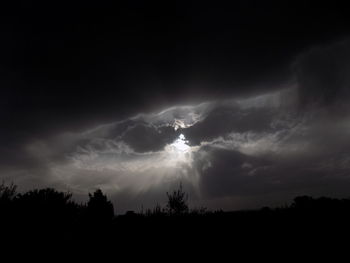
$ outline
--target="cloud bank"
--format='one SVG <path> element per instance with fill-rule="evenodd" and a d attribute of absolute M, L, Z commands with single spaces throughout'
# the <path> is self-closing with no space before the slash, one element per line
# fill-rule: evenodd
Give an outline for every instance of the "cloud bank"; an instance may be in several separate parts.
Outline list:
<path fill-rule="evenodd" d="M 38 138 L 24 145 L 17 153 L 18 163 L 16 167 L 10 164 L 2 165 L 2 177 L 6 180 L 12 179 L 16 183 L 27 188 L 45 186 L 51 186 L 72 191 L 79 198 L 95 188 L 101 188 L 111 196 L 120 212 L 130 209 L 139 209 L 142 205 L 149 207 L 164 201 L 165 193 L 182 182 L 190 194 L 193 205 L 203 205 L 212 208 L 235 209 L 256 207 L 268 204 L 282 204 L 298 194 L 331 195 L 347 195 L 350 184 L 349 176 L 350 166 L 350 119 L 348 106 L 350 85 L 350 43 L 346 41 L 329 46 L 313 48 L 298 57 L 293 64 L 293 81 L 286 83 L 279 89 L 256 95 L 207 101 L 199 104 L 183 106 L 175 106 L 153 113 L 143 113 L 118 121 L 97 126 L 81 132 L 65 132 L 44 138 Z"/>

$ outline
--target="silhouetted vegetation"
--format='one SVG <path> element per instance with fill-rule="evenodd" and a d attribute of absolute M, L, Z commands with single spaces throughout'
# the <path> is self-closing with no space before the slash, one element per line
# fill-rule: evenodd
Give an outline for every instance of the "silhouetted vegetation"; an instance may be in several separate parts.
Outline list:
<path fill-rule="evenodd" d="M 114 211 L 113 204 L 108 200 L 106 195 L 104 195 L 101 189 L 97 189 L 93 194 L 89 193 L 89 200 L 87 204 L 87 214 L 88 218 L 98 223 L 100 223 L 107 222 L 112 220 L 114 216 Z"/>
<path fill-rule="evenodd" d="M 164 208 L 158 203 L 153 209 L 149 209 L 144 212 L 127 211 L 124 215 L 115 216 L 113 205 L 99 188 L 88 196 L 87 204 L 79 204 L 72 200 L 72 194 L 68 192 L 63 192 L 50 188 L 33 190 L 23 193 L 17 193 L 15 184 L 5 185 L 3 182 L 0 186 L 0 222 L 3 227 L 2 236 L 5 240 L 16 240 L 30 237 L 33 242 L 43 241 L 58 242 L 65 244 L 83 244 L 88 243 L 97 244 L 105 242 L 132 242 L 136 240 L 146 243 L 153 239 L 174 241 L 187 235 L 188 239 L 181 241 L 186 243 L 195 240 L 200 243 L 208 238 L 236 238 L 244 241 L 247 236 L 258 238 L 274 235 L 279 238 L 286 237 L 292 238 L 302 234 L 316 237 L 321 233 L 323 235 L 341 231 L 345 233 L 349 229 L 350 215 L 350 199 L 339 199 L 323 197 L 315 198 L 308 196 L 300 196 L 295 198 L 291 204 L 283 207 L 273 208 L 265 207 L 259 210 L 226 212 L 222 211 L 210 211 L 205 208 L 189 208 L 187 195 L 180 184 L 180 188 L 166 195 L 168 200 Z"/>
<path fill-rule="evenodd" d="M 173 191 L 173 193 L 169 194 L 168 192 L 166 193 L 168 198 L 166 209 L 167 209 L 168 214 L 173 215 L 179 215 L 183 214 L 188 213 L 189 209 L 188 204 L 188 195 L 184 192 L 182 188 L 182 184 L 180 184 L 180 186 L 178 190 Z"/>

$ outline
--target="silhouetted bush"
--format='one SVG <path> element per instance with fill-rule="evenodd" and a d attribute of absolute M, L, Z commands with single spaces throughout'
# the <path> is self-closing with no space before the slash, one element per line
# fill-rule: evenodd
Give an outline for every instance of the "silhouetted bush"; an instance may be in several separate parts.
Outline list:
<path fill-rule="evenodd" d="M 168 214 L 173 215 L 179 215 L 183 214 L 188 213 L 189 209 L 188 204 L 188 195 L 184 192 L 182 188 L 182 184 L 180 184 L 179 189 L 174 191 L 170 195 L 167 191 L 167 194 L 166 192 L 168 199 L 166 207 Z"/>
<path fill-rule="evenodd" d="M 197 207 L 199 208 L 194 208 L 190 210 L 190 214 L 195 215 L 206 215 L 208 212 L 206 207 Z"/>
<path fill-rule="evenodd" d="M 167 215 L 167 213 L 166 209 L 162 208 L 160 204 L 156 204 L 156 206 L 152 209 L 147 209 L 145 215 L 148 216 L 159 217 Z"/>
<path fill-rule="evenodd" d="M 315 203 L 313 198 L 309 196 L 299 196 L 295 198 L 294 197 L 293 204 L 292 202 L 291 207 L 297 209 L 301 210 L 305 210 L 314 208 L 314 205 Z"/>
<path fill-rule="evenodd" d="M 10 202 L 16 197 L 17 193 L 16 191 L 17 187 L 17 186 L 12 183 L 11 184 L 7 186 L 3 181 L 2 184 L 0 186 L 0 204 L 7 203 L 5 202 Z"/>
<path fill-rule="evenodd" d="M 12 183 L 9 185 L 5 185 L 4 181 L 0 186 L 0 221 L 5 221 L 12 220 L 14 216 L 15 211 L 14 210 L 14 206 L 13 204 L 15 199 L 17 195 L 16 188 L 17 190 L 17 186 Z"/>
<path fill-rule="evenodd" d="M 58 191 L 52 188 L 36 189 L 18 195 L 15 184 L 5 185 L 3 182 L 0 186 L 0 218 L 3 228 L 1 233 L 3 240 L 14 242 L 21 240 L 28 240 L 34 244 L 38 241 L 45 243 L 56 242 L 75 244 L 77 243 L 84 244 L 88 243 L 93 246 L 104 240 L 112 243 L 118 240 L 129 244 L 140 243 L 150 243 L 155 240 L 166 240 L 178 245 L 176 238 L 187 237 L 189 247 L 194 241 L 209 240 L 217 240 L 223 237 L 234 237 L 238 240 L 247 237 L 266 237 L 276 233 L 276 237 L 286 236 L 290 237 L 301 236 L 306 232 L 310 236 L 314 236 L 318 233 L 342 233 L 350 229 L 348 225 L 350 218 L 350 199 L 339 199 L 323 197 L 315 198 L 308 196 L 300 196 L 295 198 L 291 205 L 273 209 L 268 207 L 257 210 L 245 211 L 208 211 L 204 208 L 189 209 L 188 196 L 183 190 L 181 183 L 179 189 L 167 194 L 168 200 L 164 208 L 158 204 L 153 209 L 149 209 L 144 213 L 135 213 L 129 210 L 125 215 L 115 217 L 112 203 L 108 200 L 106 195 L 99 189 L 90 195 L 87 204 L 78 204 L 72 200 L 72 194 Z"/>
<path fill-rule="evenodd" d="M 16 199 L 16 205 L 19 210 L 20 208 L 20 216 L 28 222 L 36 224 L 43 224 L 47 225 L 49 224 L 57 226 L 60 225 L 64 225 L 72 223 L 77 218 L 79 211 L 79 207 L 76 203 L 71 200 L 72 194 L 70 193 L 60 192 L 52 188 L 48 188 L 44 189 L 37 189 L 29 191 L 23 194 L 19 194 Z"/>

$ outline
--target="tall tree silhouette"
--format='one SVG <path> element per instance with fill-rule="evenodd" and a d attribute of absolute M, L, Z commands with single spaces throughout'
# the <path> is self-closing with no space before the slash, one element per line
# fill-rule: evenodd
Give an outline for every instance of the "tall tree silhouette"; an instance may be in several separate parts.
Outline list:
<path fill-rule="evenodd" d="M 93 194 L 89 193 L 89 200 L 87 205 L 88 217 L 94 221 L 108 221 L 113 219 L 114 215 L 114 208 L 112 203 L 108 200 L 106 195 L 104 195 L 101 189 L 97 189 Z"/>

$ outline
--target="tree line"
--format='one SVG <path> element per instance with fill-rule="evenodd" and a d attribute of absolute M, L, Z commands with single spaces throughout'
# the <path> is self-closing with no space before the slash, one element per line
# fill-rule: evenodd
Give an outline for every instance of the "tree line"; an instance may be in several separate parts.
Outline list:
<path fill-rule="evenodd" d="M 18 194 L 16 185 L 1 183 L 0 188 L 0 222 L 2 238 L 8 241 L 20 237 L 30 237 L 34 240 L 48 240 L 76 242 L 88 242 L 92 236 L 95 241 L 101 239 L 115 241 L 115 237 L 123 236 L 122 240 L 126 240 L 131 237 L 145 238 L 145 242 L 155 236 L 160 236 L 164 239 L 178 237 L 185 234 L 200 240 L 206 236 L 221 236 L 227 233 L 244 237 L 248 233 L 256 235 L 262 231 L 266 235 L 273 233 L 279 234 L 282 228 L 285 234 L 293 235 L 301 231 L 317 231 L 336 228 L 347 229 L 350 218 L 350 198 L 341 199 L 325 197 L 315 198 L 308 196 L 297 196 L 291 204 L 275 208 L 264 207 L 256 210 L 240 211 L 210 211 L 205 208 L 190 208 L 187 194 L 183 189 L 181 183 L 178 189 L 166 193 L 167 201 L 164 207 L 158 204 L 154 208 L 139 212 L 129 211 L 123 215 L 115 216 L 113 204 L 100 189 L 88 194 L 88 199 L 86 203 L 77 203 L 72 198 L 72 193 L 59 191 L 52 188 L 36 189 Z"/>

